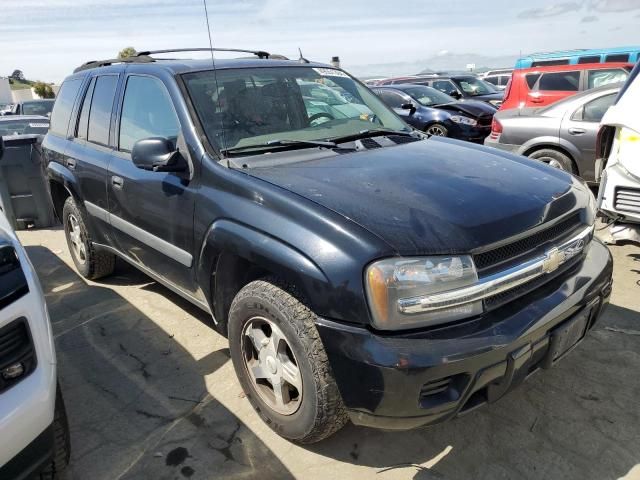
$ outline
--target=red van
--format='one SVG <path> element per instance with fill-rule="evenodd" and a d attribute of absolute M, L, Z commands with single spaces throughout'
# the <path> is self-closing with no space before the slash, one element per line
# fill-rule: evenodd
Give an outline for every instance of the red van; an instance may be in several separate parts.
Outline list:
<path fill-rule="evenodd" d="M 578 92 L 612 83 L 624 82 L 627 78 L 634 65 L 630 63 L 596 63 L 592 64 L 558 65 L 515 70 L 505 92 L 504 100 L 499 110 L 505 110 L 513 108 L 540 107 L 546 106 Z"/>

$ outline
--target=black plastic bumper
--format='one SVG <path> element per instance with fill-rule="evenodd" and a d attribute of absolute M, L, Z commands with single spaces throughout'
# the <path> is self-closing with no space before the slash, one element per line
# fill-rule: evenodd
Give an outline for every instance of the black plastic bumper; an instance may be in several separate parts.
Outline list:
<path fill-rule="evenodd" d="M 344 402 L 354 423 L 386 429 L 407 429 L 443 421 L 466 412 L 482 404 L 495 401 L 539 368 L 547 368 L 578 344 L 593 325 L 609 298 L 612 284 L 612 258 L 607 248 L 595 239 L 583 260 L 569 271 L 528 294 L 469 322 L 421 332 L 405 332 L 392 335 L 375 332 L 368 329 L 320 319 L 317 325 Z"/>
<path fill-rule="evenodd" d="M 29 479 L 34 475 L 42 470 L 53 459 L 54 441 L 54 436 L 53 425 L 48 427 L 26 447 L 4 466 L 0 467 L 0 479 L 5 479 L 18 480 Z M 10 439 L 3 439 L 3 441 L 10 441 Z"/>

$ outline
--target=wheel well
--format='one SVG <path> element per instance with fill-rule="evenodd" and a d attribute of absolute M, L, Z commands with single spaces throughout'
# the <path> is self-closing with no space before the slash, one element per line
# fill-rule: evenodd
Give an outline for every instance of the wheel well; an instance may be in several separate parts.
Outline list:
<path fill-rule="evenodd" d="M 62 213 L 65 201 L 70 195 L 69 191 L 60 183 L 52 180 L 49 182 L 50 186 L 51 196 L 53 204 L 54 212 L 59 221 L 62 222 Z"/>
<path fill-rule="evenodd" d="M 213 293 L 213 301 L 214 315 L 217 322 L 220 333 L 226 336 L 227 332 L 228 316 L 231 304 L 236 295 L 244 286 L 253 281 L 272 275 L 272 272 L 258 266 L 243 258 L 231 253 L 222 252 L 219 256 L 216 265 L 215 271 L 211 279 L 211 290 Z"/>

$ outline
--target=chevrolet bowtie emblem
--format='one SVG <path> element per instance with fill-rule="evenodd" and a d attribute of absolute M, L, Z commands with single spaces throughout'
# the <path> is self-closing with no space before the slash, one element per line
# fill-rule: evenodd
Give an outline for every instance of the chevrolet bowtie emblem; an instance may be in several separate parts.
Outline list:
<path fill-rule="evenodd" d="M 556 247 L 549 250 L 545 253 L 545 257 L 543 261 L 542 270 L 545 273 L 550 273 L 558 269 L 560 265 L 561 265 L 568 260 L 581 253 L 584 249 L 585 243 L 583 239 L 579 239 L 569 245 L 565 246 L 561 250 Z"/>
<path fill-rule="evenodd" d="M 564 252 L 555 247 L 546 252 L 545 257 L 543 264 L 542 269 L 544 273 L 550 273 L 558 269 L 560 265 L 564 262 L 565 258 Z"/>

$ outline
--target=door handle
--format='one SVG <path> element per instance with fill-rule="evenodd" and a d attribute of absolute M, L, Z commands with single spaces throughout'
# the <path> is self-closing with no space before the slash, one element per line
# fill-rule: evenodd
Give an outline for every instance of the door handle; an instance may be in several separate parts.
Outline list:
<path fill-rule="evenodd" d="M 574 135 L 582 135 L 586 133 L 586 130 L 582 128 L 569 128 L 568 130 L 569 134 Z"/>
<path fill-rule="evenodd" d="M 76 165 L 76 161 L 73 159 L 68 158 L 66 162 L 68 168 L 72 170 L 75 169 Z"/>
<path fill-rule="evenodd" d="M 122 189 L 124 184 L 124 180 L 121 177 L 117 176 L 112 176 L 111 178 L 111 182 L 115 189 Z"/>

